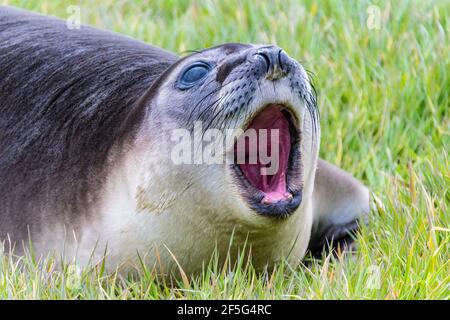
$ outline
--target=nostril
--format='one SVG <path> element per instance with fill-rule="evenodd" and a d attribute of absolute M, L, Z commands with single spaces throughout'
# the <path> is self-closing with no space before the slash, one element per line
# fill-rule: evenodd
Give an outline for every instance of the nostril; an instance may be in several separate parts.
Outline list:
<path fill-rule="evenodd" d="M 269 46 L 267 47 L 259 48 L 254 54 L 258 64 L 262 67 L 262 63 L 266 64 L 265 78 L 269 80 L 277 80 L 284 77 L 289 73 L 290 65 L 289 58 L 285 51 L 278 47 L 274 46 Z M 260 70 L 263 71 L 264 69 Z"/>
<path fill-rule="evenodd" d="M 257 52 L 256 55 L 264 61 L 266 65 L 266 72 L 268 72 L 271 64 L 269 56 L 268 57 L 267 53 L 260 51 L 261 52 Z"/>
<path fill-rule="evenodd" d="M 282 56 L 281 58 L 282 52 L 284 50 L 280 49 L 278 52 L 278 63 L 281 69 L 283 70 L 283 69 Z"/>

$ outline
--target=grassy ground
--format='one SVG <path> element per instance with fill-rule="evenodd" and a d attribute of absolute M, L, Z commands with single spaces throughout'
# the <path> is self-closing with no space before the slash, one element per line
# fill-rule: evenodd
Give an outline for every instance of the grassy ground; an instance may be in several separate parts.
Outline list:
<path fill-rule="evenodd" d="M 373 204 L 370 225 L 362 230 L 358 253 L 341 261 L 330 259 L 310 262 L 308 267 L 292 267 L 282 264 L 271 274 L 257 274 L 245 263 L 238 267 L 224 270 L 211 265 L 204 275 L 173 286 L 159 283 L 145 269 L 137 279 L 103 274 L 101 267 L 75 272 L 74 268 L 66 266 L 63 272 L 53 270 L 56 263 L 51 259 L 37 260 L 30 256 L 14 261 L 0 255 L 0 298 L 113 298 L 137 298 L 141 299 L 170 298 L 267 298 L 336 299 L 351 298 L 402 299 L 450 299 L 450 166 L 448 151 L 450 147 L 450 43 L 450 5 L 448 1 L 373 1 L 377 6 L 365 1 L 306 1 L 301 5 L 298 1 L 262 2 L 258 5 L 253 1 L 113 1 L 78 1 L 82 15 L 82 22 L 117 31 L 176 52 L 201 48 L 224 42 L 276 43 L 315 73 L 322 128 L 321 156 L 353 173 L 370 187 L 378 199 Z M 68 7 L 77 1 L 0 0 L 5 3 L 65 18 L 69 16 Z"/>

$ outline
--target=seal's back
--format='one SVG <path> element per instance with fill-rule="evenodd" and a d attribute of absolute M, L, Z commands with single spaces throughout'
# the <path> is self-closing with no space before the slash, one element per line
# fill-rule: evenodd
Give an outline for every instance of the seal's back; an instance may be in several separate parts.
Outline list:
<path fill-rule="evenodd" d="M 65 21 L 2 6 L 0 10 L 0 235 L 5 236 L 7 232 L 23 239 L 31 225 L 36 228 L 57 213 L 60 221 L 75 221 L 72 215 L 84 212 L 80 206 L 87 206 L 96 199 L 96 188 L 103 182 L 112 147 L 125 140 L 140 121 L 143 110 L 138 110 L 135 103 L 161 74 L 166 69 L 177 59 L 176 55 L 138 41 L 106 31 L 84 26 L 79 29 L 69 30 Z"/>

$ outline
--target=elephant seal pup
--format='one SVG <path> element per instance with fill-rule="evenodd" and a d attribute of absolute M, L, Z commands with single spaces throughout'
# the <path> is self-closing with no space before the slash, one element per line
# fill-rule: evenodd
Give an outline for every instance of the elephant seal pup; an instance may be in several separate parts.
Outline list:
<path fill-rule="evenodd" d="M 319 253 L 328 242 L 347 241 L 369 209 L 369 194 L 367 188 L 343 171 L 318 159 L 320 131 L 315 94 L 304 68 L 278 47 L 270 45 L 224 44 L 180 58 L 171 53 L 119 35 L 84 26 L 79 30 L 69 30 L 64 21 L 2 6 L 0 12 L 0 224 L 0 236 L 13 242 L 17 250 L 30 239 L 37 253 L 59 253 L 82 264 L 101 258 L 106 252 L 106 263 L 110 268 L 131 266 L 141 258 L 150 268 L 154 266 L 165 273 L 171 273 L 180 267 L 187 273 L 198 273 L 216 249 L 221 262 L 229 254 L 233 259 L 244 246 L 250 247 L 253 264 L 258 268 L 270 266 L 282 258 L 294 263 L 301 261 L 308 247 Z M 211 147 L 212 141 L 220 142 Z"/>

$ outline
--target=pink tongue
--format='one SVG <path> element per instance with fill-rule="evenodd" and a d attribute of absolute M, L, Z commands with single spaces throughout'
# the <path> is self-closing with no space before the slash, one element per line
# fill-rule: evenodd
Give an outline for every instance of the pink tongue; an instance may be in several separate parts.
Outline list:
<path fill-rule="evenodd" d="M 289 199 L 293 196 L 286 190 L 286 173 L 291 144 L 291 139 L 289 129 L 289 122 L 277 106 L 271 106 L 266 109 L 254 119 L 249 128 L 256 130 L 258 138 L 258 145 L 257 164 L 251 164 L 247 163 L 243 164 L 239 164 L 240 168 L 245 176 L 254 187 L 265 193 L 262 203 L 267 204 Z M 260 161 L 260 149 L 263 143 L 267 144 L 267 152 L 270 159 L 276 160 L 276 155 L 272 155 L 272 149 L 275 153 L 277 148 L 272 148 L 271 143 L 271 130 L 278 129 L 279 138 L 278 159 L 278 169 L 274 175 L 264 175 L 261 169 L 264 167 L 270 167 L 271 164 L 264 165 Z M 259 129 L 267 129 L 267 141 L 262 141 Z M 247 140 L 245 153 L 248 157 L 250 149 Z"/>

